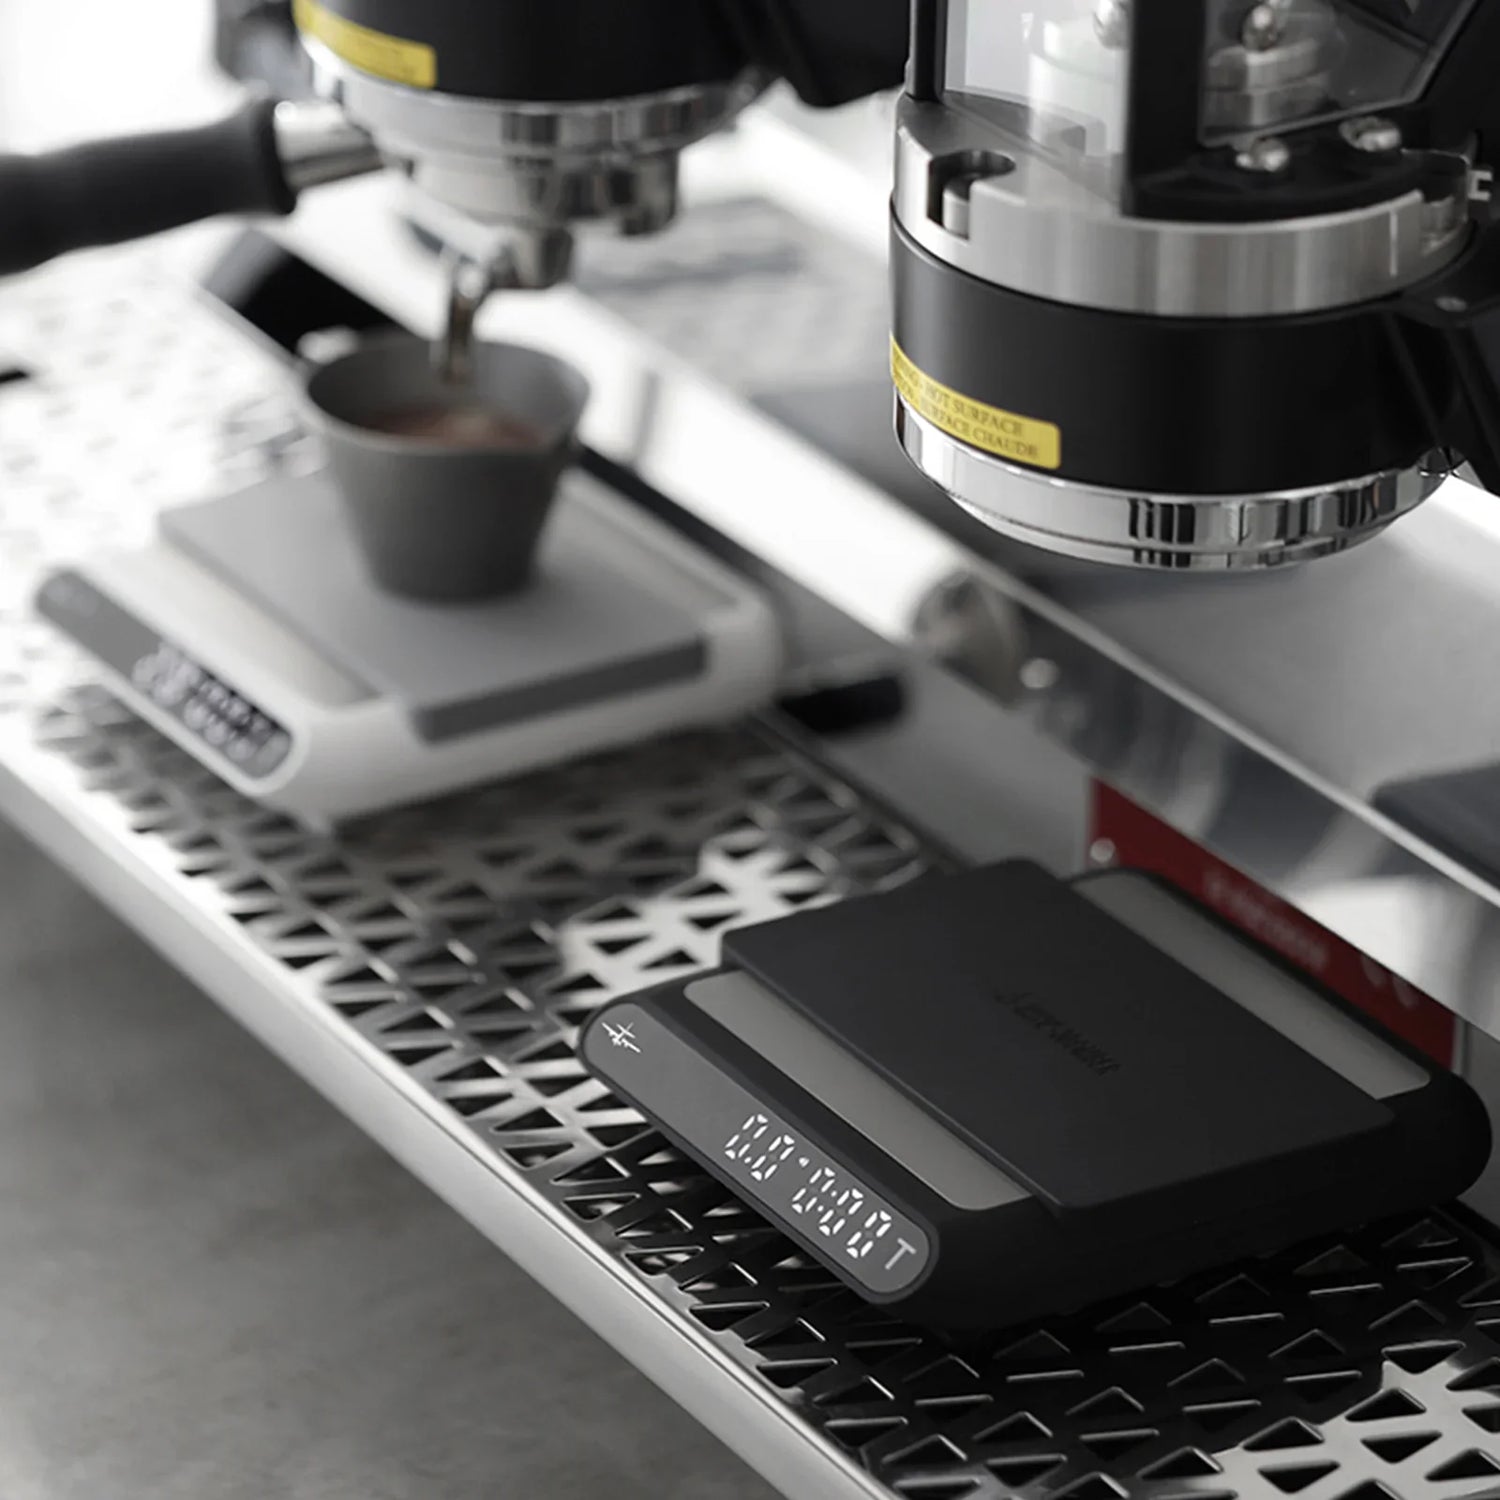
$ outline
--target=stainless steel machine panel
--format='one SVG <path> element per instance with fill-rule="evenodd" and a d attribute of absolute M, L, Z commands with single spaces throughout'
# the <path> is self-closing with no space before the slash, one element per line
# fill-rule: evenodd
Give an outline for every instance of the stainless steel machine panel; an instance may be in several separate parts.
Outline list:
<path fill-rule="evenodd" d="M 338 839 L 311 834 L 241 798 L 90 685 L 77 658 L 27 615 L 28 586 L 41 567 L 77 550 L 140 533 L 155 505 L 306 461 L 284 424 L 274 364 L 210 311 L 127 255 L 51 273 L 0 294 L 0 346 L 34 374 L 0 389 L 0 808 L 72 867 L 243 1020 L 790 1495 L 1183 1500 L 1187 1499 L 1440 1500 L 1493 1493 L 1500 1484 L 1500 1252 L 1467 1223 L 1439 1215 L 1386 1224 L 1031 1327 L 977 1348 L 951 1348 L 864 1305 L 664 1143 L 584 1072 L 574 1051 L 578 1022 L 612 995 L 710 963 L 724 928 L 904 881 L 943 858 L 900 822 L 760 726 L 663 743 L 364 824 Z"/>

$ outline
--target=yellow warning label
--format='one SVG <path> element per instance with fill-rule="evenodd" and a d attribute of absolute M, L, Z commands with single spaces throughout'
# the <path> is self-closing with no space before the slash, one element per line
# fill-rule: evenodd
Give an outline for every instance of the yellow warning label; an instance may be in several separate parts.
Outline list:
<path fill-rule="evenodd" d="M 924 374 L 892 339 L 892 373 L 895 387 L 909 408 L 951 436 L 1004 459 L 1048 469 L 1061 467 L 1061 433 L 1056 425 L 983 404 L 962 395 Z"/>
<path fill-rule="evenodd" d="M 437 57 L 435 49 L 429 45 L 392 36 L 352 22 L 334 13 L 316 0 L 294 0 L 294 17 L 297 26 L 305 37 L 318 41 L 343 60 L 361 71 L 388 81 L 419 89 L 433 89 L 437 82 Z"/>

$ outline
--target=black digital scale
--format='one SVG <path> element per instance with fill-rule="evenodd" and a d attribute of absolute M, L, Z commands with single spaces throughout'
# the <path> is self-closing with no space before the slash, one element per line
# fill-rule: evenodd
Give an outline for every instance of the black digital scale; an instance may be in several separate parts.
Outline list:
<path fill-rule="evenodd" d="M 1028 864 L 1007 862 L 727 934 L 721 969 L 616 1001 L 590 1022 L 581 1043 L 589 1066 L 687 1153 L 724 1180 L 863 1296 L 938 1327 L 960 1330 L 1000 1326 L 1462 1193 L 1489 1157 L 1488 1116 L 1468 1085 L 1401 1046 L 1173 892 L 1142 875 L 1117 871 L 1067 884 Z"/>

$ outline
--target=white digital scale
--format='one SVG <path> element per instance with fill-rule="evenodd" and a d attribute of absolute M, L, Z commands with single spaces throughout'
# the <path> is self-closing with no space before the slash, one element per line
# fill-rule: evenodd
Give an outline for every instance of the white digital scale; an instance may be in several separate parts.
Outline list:
<path fill-rule="evenodd" d="M 530 583 L 515 594 L 479 603 L 429 604 L 396 598 L 373 585 L 347 532 L 337 494 L 325 476 L 279 479 L 236 494 L 165 511 L 148 546 L 94 555 L 48 577 L 37 595 L 38 610 L 100 662 L 115 690 L 139 714 L 249 796 L 313 824 L 328 824 L 673 729 L 726 721 L 765 704 L 775 691 L 781 659 L 780 628 L 767 600 L 733 571 L 587 474 L 575 471 L 565 480 Z"/>

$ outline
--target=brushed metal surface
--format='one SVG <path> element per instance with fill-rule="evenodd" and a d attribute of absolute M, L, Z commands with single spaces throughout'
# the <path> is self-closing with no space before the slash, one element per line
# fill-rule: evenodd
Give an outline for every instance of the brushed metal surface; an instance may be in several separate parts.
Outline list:
<path fill-rule="evenodd" d="M 769 1500 L 771 1491 L 693 1421 L 232 1022 L 37 850 L 0 827 L 0 948 L 5 972 L 0 1020 L 0 1492 L 19 1500 L 467 1500 L 493 1493 L 580 1500 L 606 1492 L 623 1500 Z M 588 1413 L 586 1423 L 557 1423 L 562 1408 Z M 672 1451 L 672 1475 L 663 1477 L 655 1455 Z"/>

